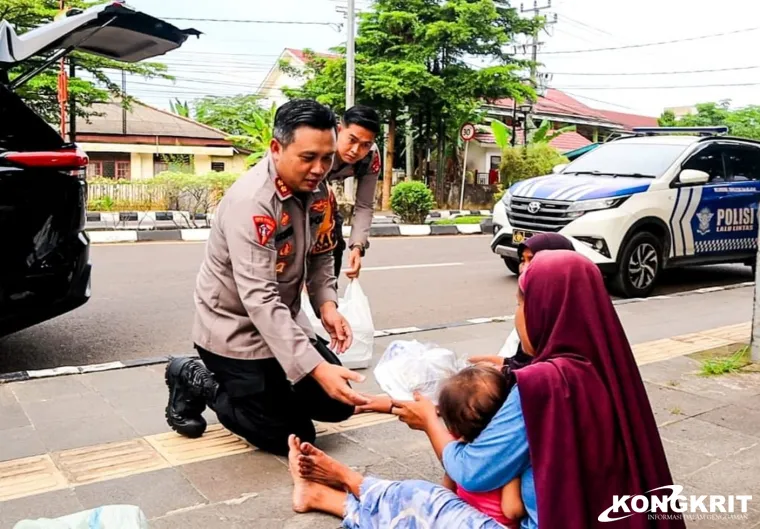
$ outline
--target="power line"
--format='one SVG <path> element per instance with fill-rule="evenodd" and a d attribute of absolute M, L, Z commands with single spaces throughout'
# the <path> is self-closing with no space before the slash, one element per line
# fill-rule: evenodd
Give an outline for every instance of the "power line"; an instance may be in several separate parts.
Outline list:
<path fill-rule="evenodd" d="M 636 112 L 640 112 L 638 110 L 631 107 L 626 106 L 611 102 L 597 99 L 582 95 L 571 93 L 573 92 L 563 91 L 568 95 L 579 98 L 600 103 L 609 105 L 628 110 Z"/>
<path fill-rule="evenodd" d="M 559 88 L 556 88 L 560 90 L 639 90 L 672 89 L 712 88 L 723 87 L 737 87 L 760 86 L 760 82 L 756 82 L 752 83 L 737 83 L 715 84 L 694 85 L 662 86 L 627 86 L 614 87 L 608 86 L 604 87 L 582 86 L 571 86 Z"/>
<path fill-rule="evenodd" d="M 735 71 L 751 70 L 760 68 L 760 66 L 745 66 L 743 67 L 736 67 L 713 69 L 692 70 L 674 71 L 646 72 L 620 72 L 616 73 L 600 72 L 593 73 L 591 72 L 578 73 L 574 72 L 547 72 L 553 75 L 582 76 L 643 76 L 666 75 L 696 74 L 701 73 L 709 73 Z"/>
<path fill-rule="evenodd" d="M 614 47 L 595 48 L 589 49 L 552 51 L 541 53 L 549 55 L 589 53 L 594 52 L 613 51 L 627 49 L 632 49 L 688 42 L 700 40 L 727 36 L 757 31 L 760 27 L 749 28 L 727 32 L 671 40 L 655 42 L 636 44 Z"/>
<path fill-rule="evenodd" d="M 159 17 L 166 20 L 181 21 L 206 22 L 219 23 L 233 23 L 256 24 L 275 24 L 298 25 L 310 25 L 333 26 L 339 26 L 339 24 L 334 22 L 305 21 L 261 20 L 239 19 L 224 19 L 202 18 L 180 17 Z"/>

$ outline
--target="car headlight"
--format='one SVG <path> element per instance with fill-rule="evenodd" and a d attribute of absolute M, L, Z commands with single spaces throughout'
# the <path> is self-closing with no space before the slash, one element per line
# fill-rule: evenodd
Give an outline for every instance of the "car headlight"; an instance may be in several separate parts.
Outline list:
<path fill-rule="evenodd" d="M 507 191 L 504 195 L 502 199 L 502 202 L 505 207 L 506 210 L 509 211 L 511 207 L 511 204 L 512 198 L 511 194 Z"/>
<path fill-rule="evenodd" d="M 592 211 L 609 209 L 617 207 L 627 200 L 629 196 L 620 197 L 601 199 L 589 200 L 573 202 L 566 211 L 570 212 L 583 213 Z"/>

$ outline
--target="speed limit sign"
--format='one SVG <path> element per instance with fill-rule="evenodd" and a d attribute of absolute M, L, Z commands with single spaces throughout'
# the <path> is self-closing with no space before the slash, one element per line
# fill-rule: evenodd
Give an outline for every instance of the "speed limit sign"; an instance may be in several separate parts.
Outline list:
<path fill-rule="evenodd" d="M 475 138 L 476 133 L 476 129 L 474 125 L 470 123 L 466 123 L 461 127 L 460 132 L 460 136 L 463 141 L 468 142 Z"/>

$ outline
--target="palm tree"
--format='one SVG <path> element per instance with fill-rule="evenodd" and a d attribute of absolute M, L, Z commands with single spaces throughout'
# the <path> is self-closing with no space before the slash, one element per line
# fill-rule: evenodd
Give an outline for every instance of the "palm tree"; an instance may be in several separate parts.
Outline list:
<path fill-rule="evenodd" d="M 183 102 L 176 98 L 175 101 L 170 101 L 170 106 L 172 113 L 186 118 L 190 118 L 190 107 L 188 102 Z"/>

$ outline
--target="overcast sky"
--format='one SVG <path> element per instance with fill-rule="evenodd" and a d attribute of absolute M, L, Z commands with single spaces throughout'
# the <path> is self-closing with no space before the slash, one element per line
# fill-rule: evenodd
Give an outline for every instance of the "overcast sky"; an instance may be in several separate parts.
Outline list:
<path fill-rule="evenodd" d="M 540 38 L 545 43 L 539 55 L 543 71 L 554 74 L 549 86 L 565 90 L 592 106 L 659 116 L 664 107 L 692 105 L 699 102 L 731 99 L 736 107 L 760 102 L 760 58 L 756 58 L 760 43 L 760 30 L 744 31 L 760 26 L 760 2 L 756 0 L 555 0 L 547 13 L 557 13 L 559 22 Z M 255 91 L 284 48 L 309 48 L 324 51 L 345 41 L 345 30 L 338 32 L 335 27 L 314 25 L 286 25 L 171 21 L 181 27 L 193 26 L 205 33 L 200 40 L 189 41 L 183 48 L 162 58 L 178 78 L 177 82 L 129 79 L 130 92 L 152 104 L 168 107 L 169 98 L 193 99 L 206 94 L 221 95 Z M 130 4 L 157 16 L 341 23 L 344 17 L 335 10 L 341 2 L 334 0 L 215 0 L 211 2 L 196 0 L 131 0 Z M 588 53 L 556 53 L 674 40 L 730 32 L 741 32 L 724 36 L 666 45 Z M 727 69 L 737 70 L 670 75 L 578 75 L 583 74 L 628 74 Z M 708 85 L 737 85 L 757 82 L 754 86 L 665 88 Z M 533 5 L 533 0 L 525 0 L 526 8 Z"/>

